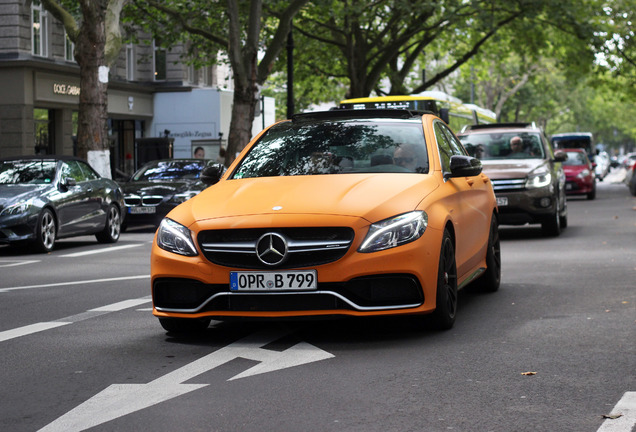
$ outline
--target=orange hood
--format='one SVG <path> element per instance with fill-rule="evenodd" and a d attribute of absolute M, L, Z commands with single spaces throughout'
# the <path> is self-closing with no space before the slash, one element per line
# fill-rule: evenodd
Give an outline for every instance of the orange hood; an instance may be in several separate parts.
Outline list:
<path fill-rule="evenodd" d="M 169 216 L 186 225 L 195 221 L 236 216 L 275 214 L 299 214 L 351 216 L 363 218 L 373 222 L 398 214 L 414 210 L 423 198 L 439 186 L 435 178 L 425 174 L 356 174 L 270 177 L 242 179 L 222 180 L 173 210 Z"/>

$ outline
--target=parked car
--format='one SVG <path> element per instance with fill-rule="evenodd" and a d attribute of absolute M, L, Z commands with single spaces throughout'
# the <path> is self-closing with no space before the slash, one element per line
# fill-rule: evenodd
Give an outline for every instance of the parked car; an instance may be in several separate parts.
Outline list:
<path fill-rule="evenodd" d="M 109 179 L 103 178 L 82 159 L 65 156 L 27 156 L 0 159 L 0 244 L 30 244 L 39 252 L 50 252 L 54 247 L 57 239 L 69 237 L 94 234 L 99 242 L 108 243 L 117 242 L 120 235 L 121 213 L 124 206 L 122 192 L 117 183 Z"/>
<path fill-rule="evenodd" d="M 134 173 L 129 180 L 122 185 L 126 207 L 126 216 L 124 224 L 124 230 L 130 224 L 153 224 L 158 226 L 165 215 L 179 204 L 191 198 L 207 187 L 200 180 L 200 173 L 208 161 L 203 159 L 165 159 L 153 161 L 146 164 Z"/>
<path fill-rule="evenodd" d="M 275 124 L 251 141 L 226 172 L 217 164 L 203 170 L 202 179 L 212 186 L 168 213 L 157 231 L 151 253 L 151 275 L 153 312 L 165 330 L 178 332 L 207 328 L 210 319 L 401 315 L 433 314 L 431 322 L 443 330 L 452 327 L 456 317 L 457 291 L 473 281 L 487 291 L 497 291 L 500 278 L 500 252 L 495 198 L 489 178 L 481 173 L 481 163 L 468 155 L 448 126 L 436 115 L 397 110 L 339 110 L 294 115 L 292 119 Z"/>
<path fill-rule="evenodd" d="M 600 151 L 594 156 L 593 161 L 595 164 L 595 174 L 598 179 L 602 181 L 606 177 L 609 172 L 610 168 L 610 158 L 608 153 L 604 151 Z"/>
<path fill-rule="evenodd" d="M 590 161 L 586 153 L 583 149 L 565 149 L 561 151 L 566 152 L 567 158 L 563 163 L 563 167 L 566 178 L 566 194 L 571 195 L 586 195 L 589 200 L 595 199 L 596 193 L 596 183 L 595 164 Z"/>
<path fill-rule="evenodd" d="M 626 183 L 629 189 L 632 196 L 636 196 L 636 153 L 634 155 L 631 166 L 628 165 L 626 169 L 626 173 L 624 182 Z"/>
<path fill-rule="evenodd" d="M 623 158 L 621 163 L 624 168 L 627 169 L 632 168 L 633 166 L 636 162 L 636 152 L 631 152 L 633 153 L 627 153 Z"/>
<path fill-rule="evenodd" d="M 541 224 L 544 234 L 557 237 L 567 225 L 567 205 L 565 191 L 565 175 L 561 164 L 566 158 L 565 152 L 554 153 L 543 132 L 532 123 L 496 123 L 469 126 L 458 135 L 466 148 L 480 157 L 483 164 L 484 173 L 492 179 L 500 214 L 499 223 L 509 225 Z"/>

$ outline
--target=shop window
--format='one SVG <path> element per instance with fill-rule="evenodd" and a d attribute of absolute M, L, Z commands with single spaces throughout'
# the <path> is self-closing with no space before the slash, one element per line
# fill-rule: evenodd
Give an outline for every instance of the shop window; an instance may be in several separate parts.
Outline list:
<path fill-rule="evenodd" d="M 162 81 L 166 80 L 166 50 L 160 47 L 157 47 L 153 41 L 154 66 L 154 81 Z"/>
<path fill-rule="evenodd" d="M 35 154 L 54 154 L 54 146 L 53 140 L 54 134 L 52 129 L 53 127 L 53 114 L 51 110 L 35 108 L 34 111 L 34 140 Z"/>
<path fill-rule="evenodd" d="M 42 6 L 40 0 L 33 0 L 31 5 L 32 25 L 32 51 L 33 55 L 45 57 L 48 55 L 47 48 L 47 44 L 48 40 L 47 35 L 47 22 L 48 16 L 46 11 Z"/>

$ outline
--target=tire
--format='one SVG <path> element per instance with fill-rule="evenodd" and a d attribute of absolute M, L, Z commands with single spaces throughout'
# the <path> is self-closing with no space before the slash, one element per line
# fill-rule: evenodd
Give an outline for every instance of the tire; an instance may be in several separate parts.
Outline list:
<path fill-rule="evenodd" d="M 455 322 L 458 300 L 457 277 L 456 263 L 453 243 L 450 235 L 446 229 L 443 235 L 438 270 L 437 287 L 436 304 L 436 308 L 432 315 L 432 325 L 439 330 L 448 330 L 452 328 Z"/>
<path fill-rule="evenodd" d="M 499 289 L 501 278 L 501 266 L 500 241 L 497 221 L 495 215 L 492 215 L 490 231 L 488 242 L 488 248 L 486 256 L 486 270 L 479 279 L 474 282 L 474 286 L 481 291 L 486 292 L 495 292 Z"/>
<path fill-rule="evenodd" d="M 111 204 L 108 209 L 106 215 L 106 222 L 103 230 L 95 235 L 97 240 L 101 243 L 113 243 L 117 242 L 120 236 L 121 232 L 121 217 L 119 209 L 115 204 Z"/>
<path fill-rule="evenodd" d="M 38 218 L 36 229 L 36 237 L 34 241 L 34 245 L 36 250 L 43 253 L 47 253 L 53 250 L 55 244 L 57 232 L 57 228 L 55 216 L 51 210 L 47 208 L 43 209 Z"/>
<path fill-rule="evenodd" d="M 553 214 L 547 217 L 541 224 L 544 235 L 549 236 L 555 237 L 560 235 L 561 231 L 561 218 L 557 209 Z"/>
<path fill-rule="evenodd" d="M 594 200 L 596 196 L 596 187 L 594 184 L 592 191 L 587 194 L 587 200 Z"/>
<path fill-rule="evenodd" d="M 194 319 L 172 318 L 158 318 L 161 325 L 166 331 L 174 333 L 193 333 L 202 332 L 207 329 L 210 323 L 211 319 Z"/>
<path fill-rule="evenodd" d="M 568 203 L 564 204 L 563 215 L 560 215 L 559 218 L 559 222 L 561 230 L 567 228 L 568 224 L 567 204 Z"/>

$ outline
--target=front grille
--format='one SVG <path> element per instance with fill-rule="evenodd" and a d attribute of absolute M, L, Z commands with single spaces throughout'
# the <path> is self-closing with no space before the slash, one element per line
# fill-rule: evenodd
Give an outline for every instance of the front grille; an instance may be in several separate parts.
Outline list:
<path fill-rule="evenodd" d="M 212 263 L 228 267 L 258 269 L 277 269 L 311 267 L 335 261 L 343 257 L 349 249 L 354 237 L 354 233 L 352 229 L 344 227 L 315 227 L 313 228 L 297 228 L 214 230 L 200 232 L 198 236 L 198 243 L 205 257 Z M 260 237 L 268 233 L 276 233 L 286 237 L 288 248 L 288 259 L 276 266 L 267 265 L 259 260 L 256 250 L 256 244 Z"/>
<path fill-rule="evenodd" d="M 525 190 L 526 179 L 491 179 L 493 186 L 494 191 L 496 192 Z"/>
<path fill-rule="evenodd" d="M 159 195 L 148 195 L 144 196 L 136 195 L 125 195 L 124 199 L 126 206 L 132 207 L 133 206 L 156 206 L 160 204 L 163 200 L 163 196 Z"/>

